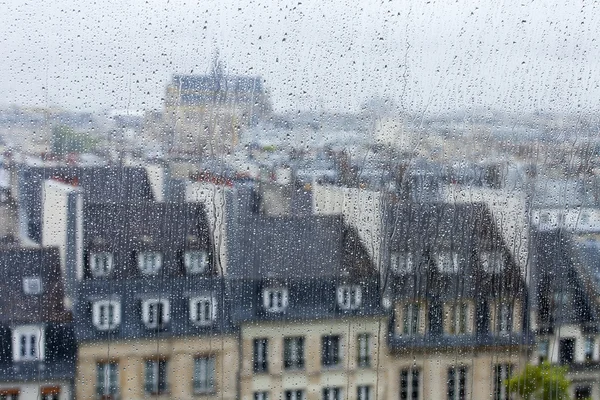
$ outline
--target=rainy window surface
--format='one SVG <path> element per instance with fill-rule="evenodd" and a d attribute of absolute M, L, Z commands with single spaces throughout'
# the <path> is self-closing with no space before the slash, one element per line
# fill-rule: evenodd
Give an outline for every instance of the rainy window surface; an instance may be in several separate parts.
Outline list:
<path fill-rule="evenodd" d="M 405 1 L 401 2 L 231 1 L 30 2 L 11 0 L 0 4 L 0 275 L 0 400 L 145 399 L 312 400 L 475 400 L 600 399 L 600 131 L 598 74 L 600 14 L 595 3 Z"/>

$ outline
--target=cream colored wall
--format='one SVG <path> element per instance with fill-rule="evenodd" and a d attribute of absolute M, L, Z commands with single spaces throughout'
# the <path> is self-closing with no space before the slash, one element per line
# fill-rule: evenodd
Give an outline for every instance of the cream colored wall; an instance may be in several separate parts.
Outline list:
<path fill-rule="evenodd" d="M 527 348 L 495 348 L 489 351 L 484 349 L 470 350 L 453 349 L 452 351 L 437 350 L 433 352 L 426 352 L 418 351 L 412 352 L 408 349 L 390 356 L 388 365 L 385 369 L 385 376 L 383 380 L 386 381 L 388 398 L 393 399 L 399 398 L 400 388 L 400 373 L 402 369 L 415 367 L 420 369 L 420 389 L 421 399 L 436 400 L 447 400 L 447 373 L 449 368 L 453 366 L 467 366 L 467 399 L 481 399 L 492 398 L 493 384 L 493 365 L 509 363 L 518 368 L 522 368 L 527 362 Z"/>
<path fill-rule="evenodd" d="M 155 357 L 168 359 L 168 374 L 167 378 L 169 394 L 162 396 L 152 396 L 156 399 L 207 399 L 211 398 L 228 399 L 235 399 L 237 394 L 238 340 L 236 336 L 223 336 L 214 338 L 200 337 L 173 338 L 152 340 L 137 339 L 126 341 L 83 343 L 79 345 L 76 384 L 77 400 L 95 399 L 96 381 L 96 366 L 97 362 L 113 361 L 118 362 L 120 398 L 133 400 L 145 398 L 144 389 L 144 364 L 147 359 Z M 205 396 L 193 395 L 193 361 L 195 356 L 214 355 L 216 360 L 215 371 L 216 394 Z"/>
<path fill-rule="evenodd" d="M 329 386 L 340 386 L 343 391 L 343 398 L 351 400 L 356 399 L 357 385 L 371 385 L 374 391 L 372 397 L 382 399 L 387 398 L 387 386 L 384 379 L 387 362 L 387 343 L 385 337 L 387 330 L 387 318 L 369 317 L 371 318 L 353 318 L 342 320 L 325 320 L 294 323 L 267 323 L 243 326 L 241 331 L 242 341 L 242 368 L 240 376 L 241 400 L 253 400 L 254 391 L 269 391 L 271 399 L 279 399 L 287 389 L 302 389 L 306 391 L 306 400 L 320 400 L 322 395 L 322 388 Z M 305 339 L 305 369 L 300 371 L 284 371 L 283 366 L 283 347 L 284 337 L 302 335 Z M 321 338 L 326 335 L 340 335 L 342 350 L 341 367 L 321 367 Z M 253 342 L 254 338 L 267 338 L 269 370 L 265 374 L 253 372 Z M 371 368 L 359 368 L 357 364 L 357 335 L 368 332 L 371 336 Z"/>

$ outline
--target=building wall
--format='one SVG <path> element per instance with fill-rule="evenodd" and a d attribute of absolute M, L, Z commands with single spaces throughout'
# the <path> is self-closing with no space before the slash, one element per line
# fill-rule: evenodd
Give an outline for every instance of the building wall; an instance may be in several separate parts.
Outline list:
<path fill-rule="evenodd" d="M 356 399 L 358 385 L 370 385 L 375 390 L 372 394 L 373 398 L 389 398 L 386 393 L 387 387 L 384 379 L 388 353 L 386 341 L 387 317 L 357 317 L 345 319 L 310 321 L 292 323 L 280 322 L 263 323 L 259 326 L 248 324 L 241 328 L 242 352 L 242 366 L 240 374 L 240 400 L 254 400 L 253 393 L 257 391 L 269 391 L 271 399 L 280 399 L 286 389 L 305 389 L 306 400 L 319 400 L 322 396 L 322 388 L 330 386 L 342 387 L 342 397 L 351 400 Z M 305 368 L 300 371 L 285 371 L 283 367 L 284 338 L 290 336 L 304 336 Z M 321 367 L 321 338 L 326 335 L 341 335 L 341 367 Z M 268 338 L 268 373 L 253 373 L 253 339 Z M 357 335 L 368 332 L 371 336 L 371 368 L 359 368 L 357 364 Z"/>
<path fill-rule="evenodd" d="M 96 399 L 96 363 L 109 361 L 118 362 L 119 384 L 121 398 L 133 400 L 146 398 L 144 391 L 144 368 L 146 359 L 157 358 L 168 360 L 167 382 L 169 390 L 166 396 L 151 396 L 156 399 L 207 399 L 211 398 L 228 399 L 235 399 L 237 395 L 238 338 L 233 336 L 169 338 L 150 340 L 138 340 L 111 342 L 79 343 L 76 378 L 76 395 L 78 400 Z M 215 378 L 216 394 L 202 396 L 193 394 L 193 364 L 195 356 L 215 355 Z"/>
<path fill-rule="evenodd" d="M 449 368 L 463 366 L 467 368 L 467 398 L 478 399 L 492 398 L 493 388 L 493 369 L 496 364 L 510 364 L 517 368 L 521 368 L 527 363 L 527 352 L 525 348 L 521 349 L 516 348 L 468 349 L 454 348 L 450 350 L 439 350 L 424 352 L 418 349 L 407 349 L 389 356 L 389 360 L 383 380 L 387 387 L 387 398 L 392 399 L 400 398 L 400 374 L 402 369 L 413 368 L 418 368 L 420 372 L 420 398 L 432 400 L 447 400 L 447 376 Z"/>

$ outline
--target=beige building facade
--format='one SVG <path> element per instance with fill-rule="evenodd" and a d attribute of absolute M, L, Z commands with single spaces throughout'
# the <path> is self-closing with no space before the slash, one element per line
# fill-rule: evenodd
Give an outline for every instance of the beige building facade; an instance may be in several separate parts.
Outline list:
<path fill-rule="evenodd" d="M 204 337 L 163 338 L 152 340 L 146 339 L 108 342 L 85 343 L 79 344 L 76 382 L 76 398 L 81 400 L 98 398 L 143 399 L 150 397 L 157 399 L 237 399 L 238 340 L 235 335 L 226 336 Z M 146 392 L 146 363 L 150 360 L 160 360 L 166 362 L 166 392 L 156 395 Z M 201 358 L 214 358 L 214 378 L 213 389 L 202 393 L 194 390 L 195 360 Z M 99 366 L 109 364 L 116 365 L 116 380 L 118 388 L 118 396 L 98 396 Z"/>

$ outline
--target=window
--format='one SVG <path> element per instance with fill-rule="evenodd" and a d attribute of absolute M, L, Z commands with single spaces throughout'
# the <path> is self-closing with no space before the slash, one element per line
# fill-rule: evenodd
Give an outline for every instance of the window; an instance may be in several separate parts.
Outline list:
<path fill-rule="evenodd" d="M 353 286 L 344 286 L 338 287 L 337 292 L 337 297 L 338 305 L 341 309 L 346 310 L 351 310 L 356 309 L 360 307 L 362 296 L 361 287 L 357 285 Z"/>
<path fill-rule="evenodd" d="M 167 360 L 147 360 L 145 367 L 145 392 L 149 394 L 156 395 L 165 394 L 167 391 Z"/>
<path fill-rule="evenodd" d="M 23 292 L 28 295 L 38 295 L 42 293 L 42 285 L 41 278 L 39 277 L 25 277 L 27 278 L 23 278 Z"/>
<path fill-rule="evenodd" d="M 184 262 L 186 270 L 188 274 L 202 274 L 207 272 L 208 268 L 208 255 L 206 251 L 196 250 L 185 252 L 184 258 Z"/>
<path fill-rule="evenodd" d="M 215 384 L 214 380 L 215 376 L 215 358 L 211 356 L 212 357 L 198 357 L 194 359 L 194 370 L 193 383 L 194 393 L 198 394 L 201 393 L 213 393 L 215 390 Z"/>
<path fill-rule="evenodd" d="M 399 253 L 393 252 L 390 258 L 391 270 L 396 273 L 400 274 L 409 273 L 413 272 L 414 268 L 414 259 L 412 253 Z"/>
<path fill-rule="evenodd" d="M 503 271 L 504 265 L 504 258 L 501 252 L 484 252 L 480 254 L 480 261 L 484 272 L 489 273 L 499 273 Z"/>
<path fill-rule="evenodd" d="M 300 369 L 304 368 L 304 337 L 285 337 L 284 340 L 284 369 Z"/>
<path fill-rule="evenodd" d="M 505 382 L 512 377 L 513 366 L 509 364 L 498 364 L 494 365 L 493 376 L 493 400 L 509 400 L 512 398 L 506 387 Z"/>
<path fill-rule="evenodd" d="M 439 271 L 443 273 L 457 273 L 459 265 L 458 260 L 458 253 L 441 253 L 437 255 L 437 266 Z"/>
<path fill-rule="evenodd" d="M 102 362 L 97 364 L 97 369 L 96 392 L 99 398 L 105 400 L 111 400 L 116 399 L 119 391 L 118 376 L 118 364 L 115 362 Z"/>
<path fill-rule="evenodd" d="M 334 335 L 322 337 L 322 366 L 335 366 L 339 365 L 341 360 L 340 351 L 340 336 Z"/>
<path fill-rule="evenodd" d="M 288 293 L 287 289 L 280 288 L 282 289 L 265 289 L 263 292 L 263 304 L 266 311 L 275 313 L 278 312 L 283 312 L 287 308 L 288 302 Z"/>
<path fill-rule="evenodd" d="M 497 325 L 496 329 L 499 334 L 504 335 L 511 333 L 513 325 L 512 321 L 513 319 L 512 312 L 513 310 L 510 304 L 505 303 L 501 303 L 498 310 Z"/>
<path fill-rule="evenodd" d="M 323 394 L 322 400 L 340 400 L 342 399 L 341 392 L 341 388 L 337 387 L 325 387 L 327 388 L 323 388 L 322 394 Z"/>
<path fill-rule="evenodd" d="M 90 255 L 89 264 L 91 274 L 95 277 L 101 277 L 108 276 L 112 270 L 113 264 L 113 254 L 106 252 L 99 253 L 93 253 Z"/>
<path fill-rule="evenodd" d="M 450 367 L 447 372 L 447 400 L 466 400 L 467 378 L 467 367 Z"/>
<path fill-rule="evenodd" d="M 364 386 L 358 386 L 357 389 L 357 400 L 371 400 L 371 396 L 372 390 L 371 386 L 367 386 L 363 385 Z"/>
<path fill-rule="evenodd" d="M 92 319 L 95 327 L 100 330 L 111 330 L 117 328 L 120 323 L 120 302 L 111 300 L 96 301 L 92 307 Z"/>
<path fill-rule="evenodd" d="M 420 316 L 420 303 L 409 303 L 404 305 L 402 324 L 403 322 L 402 335 L 415 335 L 419 332 Z"/>
<path fill-rule="evenodd" d="M 549 341 L 546 339 L 539 339 L 538 342 L 537 346 L 538 362 L 542 363 L 548 360 L 549 354 Z"/>
<path fill-rule="evenodd" d="M 568 365 L 573 363 L 574 359 L 575 345 L 575 338 L 561 338 L 559 341 L 559 360 L 560 364 L 564 365 Z"/>
<path fill-rule="evenodd" d="M 260 391 L 258 392 L 254 392 L 254 400 L 269 400 L 269 396 L 268 392 L 264 391 Z"/>
<path fill-rule="evenodd" d="M 58 386 L 43 386 L 40 391 L 40 400 L 59 400 L 60 398 L 60 387 Z"/>
<path fill-rule="evenodd" d="M 419 400 L 420 386 L 420 370 L 415 367 L 411 368 L 405 368 L 400 371 L 400 400 Z"/>
<path fill-rule="evenodd" d="M 162 254 L 158 252 L 142 252 L 138 254 L 138 265 L 141 272 L 146 275 L 157 274 L 162 266 Z"/>
<path fill-rule="evenodd" d="M 13 361 L 37 361 L 44 360 L 45 350 L 45 343 L 44 328 L 40 326 L 22 326 L 14 329 L 12 334 L 13 354 Z"/>
<path fill-rule="evenodd" d="M 584 347 L 584 358 L 586 362 L 589 362 L 593 361 L 594 355 L 594 346 L 595 342 L 593 337 L 587 337 L 585 338 Z"/>
<path fill-rule="evenodd" d="M 370 367 L 371 362 L 370 345 L 370 334 L 364 333 L 357 336 L 358 351 L 358 355 L 357 362 L 358 366 L 363 368 Z"/>
<path fill-rule="evenodd" d="M 305 391 L 296 389 L 297 390 L 286 390 L 284 393 L 284 400 L 304 400 L 305 398 L 304 392 Z"/>
<path fill-rule="evenodd" d="M 577 386 L 575 389 L 575 394 L 574 399 L 577 400 L 587 400 L 592 398 L 592 387 L 590 386 Z"/>
<path fill-rule="evenodd" d="M 0 400 L 18 400 L 20 395 L 20 390 L 16 388 L 14 389 L 0 389 Z"/>
<path fill-rule="evenodd" d="M 214 322 L 216 315 L 216 302 L 214 298 L 210 296 L 203 296 L 201 297 L 197 297 L 190 299 L 190 320 L 195 324 L 201 326 L 206 326 L 210 325 Z"/>
<path fill-rule="evenodd" d="M 253 343 L 253 369 L 255 373 L 262 373 L 268 371 L 268 339 L 264 338 L 260 339 L 255 339 Z"/>
<path fill-rule="evenodd" d="M 466 302 L 458 302 L 458 303 L 451 304 L 449 318 L 450 316 L 449 331 L 450 334 L 459 335 L 466 334 L 470 332 L 469 304 Z"/>
<path fill-rule="evenodd" d="M 169 301 L 165 299 L 157 300 L 156 298 L 151 300 L 147 300 L 142 303 L 142 318 L 144 323 L 147 327 L 151 329 L 164 327 L 169 321 L 169 312 L 170 314 L 169 305 Z"/>

